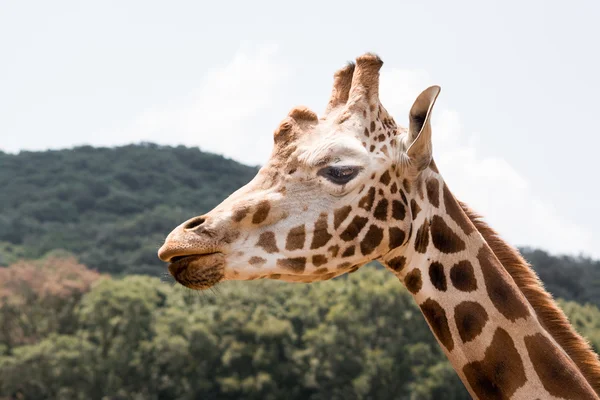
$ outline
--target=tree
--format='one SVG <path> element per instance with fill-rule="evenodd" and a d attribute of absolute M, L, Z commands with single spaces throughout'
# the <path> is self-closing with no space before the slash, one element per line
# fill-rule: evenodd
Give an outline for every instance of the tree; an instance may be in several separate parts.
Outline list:
<path fill-rule="evenodd" d="M 600 354 L 600 310 L 595 306 L 591 304 L 587 304 L 583 305 L 570 301 L 559 300 L 559 305 L 564 311 L 568 317 L 570 322 L 576 330 L 588 340 L 596 352 Z"/>
<path fill-rule="evenodd" d="M 76 262 L 74 258 L 65 259 L 52 257 L 37 261 L 19 262 L 7 268 L 0 268 L 0 342 L 6 347 L 6 351 L 9 355 L 15 346 L 39 341 L 51 333 L 70 334 L 77 330 L 77 319 L 74 313 L 75 308 L 84 293 L 90 290 L 92 284 L 100 278 L 99 274 Z"/>

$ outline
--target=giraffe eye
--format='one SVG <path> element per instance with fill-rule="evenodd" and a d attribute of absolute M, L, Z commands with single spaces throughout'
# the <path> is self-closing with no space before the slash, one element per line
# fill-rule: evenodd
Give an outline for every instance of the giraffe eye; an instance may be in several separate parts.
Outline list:
<path fill-rule="evenodd" d="M 347 183 L 351 180 L 357 176 L 361 169 L 360 167 L 348 166 L 342 166 L 338 167 L 334 166 L 330 166 L 320 170 L 318 173 L 319 175 L 324 177 L 333 183 L 338 185 L 342 185 Z"/>

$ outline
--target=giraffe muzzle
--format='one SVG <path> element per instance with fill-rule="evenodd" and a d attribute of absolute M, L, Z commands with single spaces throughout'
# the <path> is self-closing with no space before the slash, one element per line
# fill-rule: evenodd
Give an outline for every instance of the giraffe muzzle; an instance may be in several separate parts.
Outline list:
<path fill-rule="evenodd" d="M 223 237 L 227 231 L 226 229 L 217 229 L 209 223 L 204 223 L 210 218 L 206 216 L 192 218 L 177 227 L 167 236 L 164 243 L 158 251 L 158 256 L 162 261 L 170 263 L 175 263 L 184 258 L 190 256 L 199 256 L 210 255 L 214 253 L 219 253 L 223 251 L 223 247 L 226 243 Z"/>

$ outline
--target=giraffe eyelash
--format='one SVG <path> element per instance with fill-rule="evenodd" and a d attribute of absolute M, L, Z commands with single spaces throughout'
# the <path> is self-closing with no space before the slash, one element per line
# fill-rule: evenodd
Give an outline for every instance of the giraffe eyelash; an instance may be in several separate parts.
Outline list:
<path fill-rule="evenodd" d="M 345 185 L 357 176 L 362 169 L 362 167 L 352 166 L 330 166 L 320 169 L 317 175 L 322 176 L 331 182 L 337 185 Z"/>

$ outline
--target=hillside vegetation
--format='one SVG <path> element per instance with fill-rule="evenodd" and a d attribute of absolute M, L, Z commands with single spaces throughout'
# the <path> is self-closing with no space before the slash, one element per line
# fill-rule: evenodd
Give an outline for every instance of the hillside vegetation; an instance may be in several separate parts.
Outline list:
<path fill-rule="evenodd" d="M 220 285 L 215 292 L 198 293 L 162 282 L 157 278 L 136 275 L 114 279 L 89 271 L 72 259 L 51 258 L 35 262 L 22 262 L 0 271 L 0 395 L 23 399 L 99 400 L 103 399 L 126 400 L 157 399 L 338 400 L 371 399 L 452 400 L 470 398 L 443 354 L 410 295 L 392 274 L 367 265 L 355 273 L 335 280 L 307 285 L 270 281 L 230 282 Z M 600 347 L 600 312 L 597 307 L 569 302 L 562 305 L 579 331 L 590 339 L 596 350 Z"/>
<path fill-rule="evenodd" d="M 88 267 L 113 274 L 126 273 L 141 273 L 156 274 L 164 272 L 164 265 L 156 258 L 157 249 L 171 230 L 186 219 L 210 210 L 233 191 L 248 182 L 258 170 L 216 155 L 185 147 L 162 147 L 150 144 L 111 148 L 80 147 L 69 150 L 38 152 L 22 152 L 18 155 L 0 154 L 0 231 L 0 265 L 6 265 L 20 257 L 37 258 L 54 249 L 64 249 L 73 253 Z"/>

